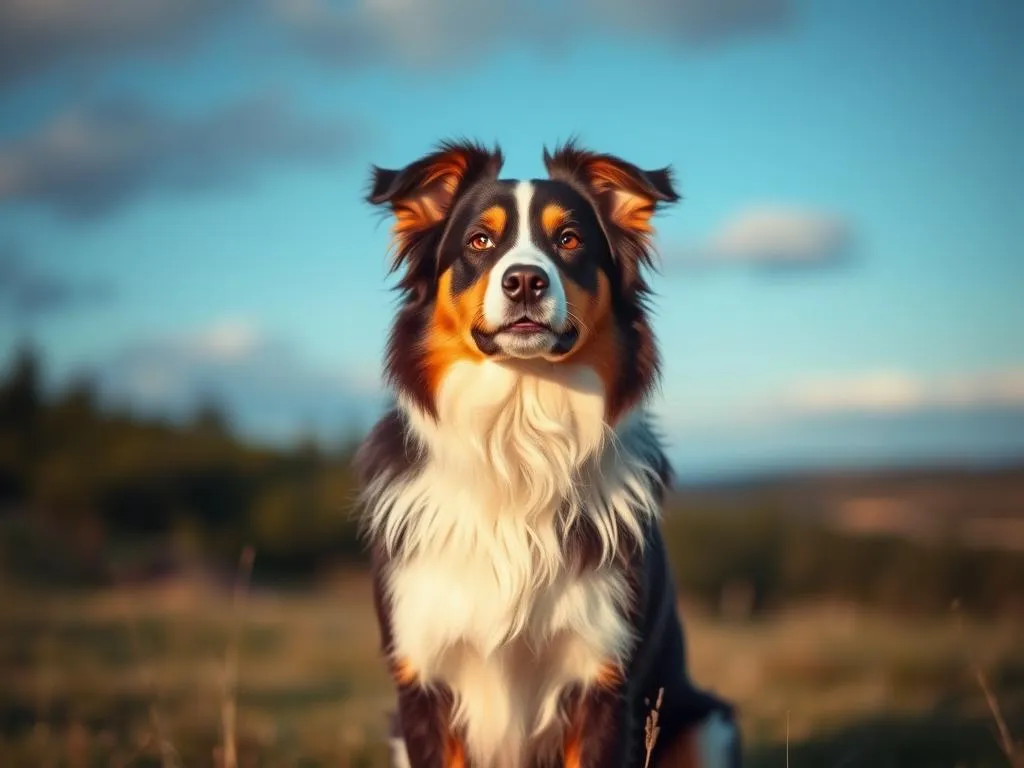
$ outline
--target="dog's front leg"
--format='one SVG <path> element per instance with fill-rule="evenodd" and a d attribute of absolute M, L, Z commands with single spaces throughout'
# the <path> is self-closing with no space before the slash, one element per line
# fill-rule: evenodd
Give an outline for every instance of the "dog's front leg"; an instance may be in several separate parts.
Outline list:
<path fill-rule="evenodd" d="M 621 768 L 630 764 L 628 758 L 635 750 L 635 724 L 631 722 L 629 709 L 626 702 L 624 683 L 619 675 L 608 674 L 580 694 L 571 710 L 570 722 L 564 739 L 563 768 Z"/>
<path fill-rule="evenodd" d="M 442 687 L 427 688 L 414 681 L 398 680 L 398 727 L 404 746 L 408 768 L 467 768 L 463 744 L 451 730 L 452 699 L 450 693 Z"/>
<path fill-rule="evenodd" d="M 396 655 L 393 633 L 391 600 L 385 585 L 387 569 L 387 558 L 378 546 L 371 551 L 374 602 L 381 635 L 381 648 L 384 656 L 389 659 L 391 675 L 397 691 L 398 709 L 397 723 L 393 724 L 392 745 L 392 768 L 468 768 L 463 743 L 453 732 L 451 726 L 453 698 L 449 689 L 439 684 L 427 685 L 414 665 Z"/>

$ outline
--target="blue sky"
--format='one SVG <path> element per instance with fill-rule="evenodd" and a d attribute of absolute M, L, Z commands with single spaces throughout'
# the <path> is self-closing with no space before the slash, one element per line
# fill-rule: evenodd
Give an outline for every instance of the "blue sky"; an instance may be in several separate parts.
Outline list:
<path fill-rule="evenodd" d="M 380 405 L 379 359 L 394 304 L 385 279 L 386 223 L 361 200 L 369 164 L 404 166 L 444 137 L 467 136 L 502 145 L 509 177 L 540 176 L 542 149 L 575 134 L 587 145 L 648 167 L 673 164 L 685 200 L 659 218 L 656 326 L 666 355 L 665 382 L 655 404 L 682 474 L 728 473 L 787 466 L 1005 459 L 1024 455 L 1024 81 L 1024 11 L 1014 2 L 786 2 L 782 0 L 637 0 L 487 5 L 458 0 L 328 2 L 324 0 L 137 0 L 80 0 L 76 14 L 57 4 L 12 4 L 0 13 L 0 90 L 0 348 L 29 336 L 42 347 L 55 386 L 80 370 L 92 372 L 110 396 L 150 410 L 184 413 L 205 393 L 225 401 L 240 429 L 267 439 L 288 439 L 306 429 L 331 437 L 372 418 Z"/>

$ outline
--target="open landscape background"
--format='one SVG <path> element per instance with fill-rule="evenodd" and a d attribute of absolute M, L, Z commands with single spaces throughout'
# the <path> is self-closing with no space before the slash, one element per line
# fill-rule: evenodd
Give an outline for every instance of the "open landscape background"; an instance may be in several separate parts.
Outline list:
<path fill-rule="evenodd" d="M 27 350 L 14 358 L 0 387 L 0 563 L 4 584 L 0 610 L 0 763 L 7 765 L 224 765 L 225 740 L 237 748 L 238 765 L 385 765 L 386 714 L 394 701 L 379 649 L 365 562 L 352 513 L 356 491 L 349 463 L 354 442 L 332 451 L 309 439 L 287 449 L 255 445 L 235 437 L 225 416 L 209 403 L 184 425 L 100 410 L 86 381 L 48 399 L 39 390 L 36 358 Z M 688 633 L 693 677 L 738 703 L 751 765 L 783 765 L 788 742 L 791 765 L 1009 765 L 992 707 L 1014 733 L 1024 728 L 1024 466 L 1007 468 L 813 473 L 680 487 L 667 504 L 664 523 Z"/>
<path fill-rule="evenodd" d="M 0 766 L 382 766 L 385 713 L 391 707 L 352 510 L 351 450 L 387 404 L 379 365 L 394 306 L 387 260 L 389 226 L 363 201 L 370 165 L 401 168 L 445 138 L 464 136 L 503 147 L 506 177 L 543 176 L 542 151 L 576 134 L 583 145 L 651 169 L 672 164 L 683 201 L 657 217 L 653 326 L 664 354 L 664 381 L 650 403 L 679 479 L 664 516 L 697 681 L 738 702 L 752 766 L 1005 766 L 1024 735 L 1024 106 L 1024 5 L 1017 0 L 628 0 L 6 0 L 0 3 Z"/>

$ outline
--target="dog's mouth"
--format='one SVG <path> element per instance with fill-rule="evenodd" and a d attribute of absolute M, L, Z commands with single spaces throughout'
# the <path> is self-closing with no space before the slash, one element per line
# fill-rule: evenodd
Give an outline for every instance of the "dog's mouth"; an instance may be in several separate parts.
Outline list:
<path fill-rule="evenodd" d="M 548 324 L 537 321 L 525 316 L 513 321 L 505 324 L 497 329 L 495 334 L 504 332 L 520 334 L 554 333 L 553 329 Z"/>
<path fill-rule="evenodd" d="M 476 328 L 472 332 L 473 339 L 480 351 L 489 356 L 505 356 L 517 358 L 547 357 L 564 355 L 572 349 L 579 337 L 579 331 L 571 324 L 562 330 L 555 330 L 550 324 L 524 316 L 503 324 L 491 332 Z"/>

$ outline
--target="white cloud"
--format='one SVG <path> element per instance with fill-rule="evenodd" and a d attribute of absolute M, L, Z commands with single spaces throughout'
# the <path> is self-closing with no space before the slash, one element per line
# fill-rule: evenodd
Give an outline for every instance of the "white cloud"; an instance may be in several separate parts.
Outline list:
<path fill-rule="evenodd" d="M 28 253 L 9 243 L 0 245 L 0 316 L 22 320 L 59 314 L 88 305 L 102 304 L 112 299 L 115 293 L 111 284 L 101 281 L 83 281 L 72 279 L 57 273 L 40 269 L 34 265 Z"/>
<path fill-rule="evenodd" d="M 223 186 L 247 180 L 258 170 L 278 161 L 314 166 L 343 155 L 359 141 L 357 127 L 336 121 L 310 121 L 300 116 L 287 96 L 264 93 L 224 106 L 197 118 L 183 119 L 140 101 L 126 100 L 71 106 L 25 135 L 0 141 L 0 201 L 32 201 L 46 203 L 67 216 L 82 218 L 109 213 L 141 193 L 155 190 L 180 192 Z"/>
<path fill-rule="evenodd" d="M 379 413 L 385 397 L 377 367 L 369 365 L 326 367 L 306 361 L 291 344 L 262 330 L 251 320 L 233 317 L 196 330 L 133 343 L 93 368 L 101 391 L 113 399 L 128 402 L 146 411 L 177 416 L 189 415 L 198 404 L 211 396 L 224 405 L 242 430 L 264 437 L 287 437 L 289 424 L 293 435 L 309 429 L 325 437 L 337 436 L 351 424 L 369 427 L 369 421 Z"/>
<path fill-rule="evenodd" d="M 779 404 L 784 410 L 805 413 L 825 413 L 841 411 L 897 412 L 921 406 L 926 398 L 926 387 L 923 382 L 912 376 L 898 371 L 878 371 L 847 378 L 817 378 L 795 383 L 779 399 Z"/>
<path fill-rule="evenodd" d="M 250 321 L 243 319 L 232 319 L 219 322 L 192 335 L 186 339 L 186 347 L 196 350 L 200 356 L 227 361 L 241 359 L 253 353 L 264 340 L 258 328 Z"/>
<path fill-rule="evenodd" d="M 622 36 L 637 32 L 689 44 L 708 44 L 746 33 L 758 32 L 790 22 L 791 0 L 635 0 L 626 4 L 615 0 L 526 0 L 503 3 L 483 3 L 472 0 L 368 0 L 340 6 L 328 0 L 271 0 L 279 18 L 307 51 L 328 61 L 350 67 L 386 61 L 418 66 L 458 64 L 468 55 L 488 54 L 506 43 L 524 43 L 550 48 L 551 35 L 569 31 L 561 42 L 570 42 L 592 32 Z"/>
<path fill-rule="evenodd" d="M 900 371 L 882 371 L 851 377 L 819 378 L 795 384 L 779 403 L 786 409 L 806 413 L 862 412 L 872 413 L 903 412 L 928 408 L 950 409 L 991 406 L 1000 407 L 1024 406 L 1024 367 L 1015 367 L 972 373 L 920 378 Z"/>
<path fill-rule="evenodd" d="M 991 373 L 953 379 L 944 382 L 938 392 L 943 402 L 952 406 L 959 405 L 967 405 L 980 402 L 1002 405 L 1017 405 L 1024 404 L 1024 366 L 1017 368 Z"/>
<path fill-rule="evenodd" d="M 762 204 L 742 209 L 725 221 L 704 244 L 684 248 L 670 261 L 689 266 L 735 263 L 772 266 L 813 266 L 836 262 L 849 254 L 853 241 L 852 228 L 848 222 L 838 215 L 792 205 Z"/>
<path fill-rule="evenodd" d="M 595 19 L 603 26 L 620 33 L 631 30 L 672 37 L 692 44 L 705 44 L 745 33 L 760 32 L 785 25 L 792 19 L 793 9 L 790 0 L 629 0 L 572 0 L 567 4 L 577 17 Z"/>
<path fill-rule="evenodd" d="M 533 8 L 528 2 L 519 7 L 514 4 L 481 3 L 471 0 L 366 0 L 341 6 L 328 0 L 271 0 L 284 28 L 305 51 L 325 61 L 345 66 L 358 66 L 387 60 L 413 66 L 423 66 L 460 60 L 467 54 L 483 53 L 498 40 L 512 40 L 530 34 Z M 472 19 L 472 33 L 466 27 L 466 19 Z"/>
<path fill-rule="evenodd" d="M 244 4 L 239 0 L 4 0 L 0 5 L 0 85 L 7 84 L 16 78 L 73 60 L 84 61 L 139 52 L 166 50 L 195 38 L 228 11 Z"/>
<path fill-rule="evenodd" d="M 525 0 L 483 3 L 476 0 L 358 0 L 349 3 L 330 0 L 4 0 L 0 5 L 0 86 L 54 67 L 116 61 L 118 57 L 184 50 L 209 34 L 217 23 L 257 24 L 296 43 L 302 51 L 343 66 L 396 62 L 417 66 L 464 61 L 467 54 L 488 54 L 504 43 L 524 42 L 550 48 L 553 34 L 561 44 L 595 30 L 619 35 L 638 32 L 689 44 L 705 44 L 786 24 L 792 16 L 792 0 L 631 0 Z"/>
<path fill-rule="evenodd" d="M 997 408 L 1024 409 L 1024 365 L 967 373 L 923 376 L 896 369 L 883 369 L 847 375 L 821 375 L 795 380 L 776 390 L 738 402 L 689 404 L 671 399 L 660 409 L 666 430 L 680 434 L 709 433 L 724 430 L 755 430 L 780 424 L 814 420 L 827 417 L 858 416 L 892 417 L 925 412 L 950 412 Z"/>

